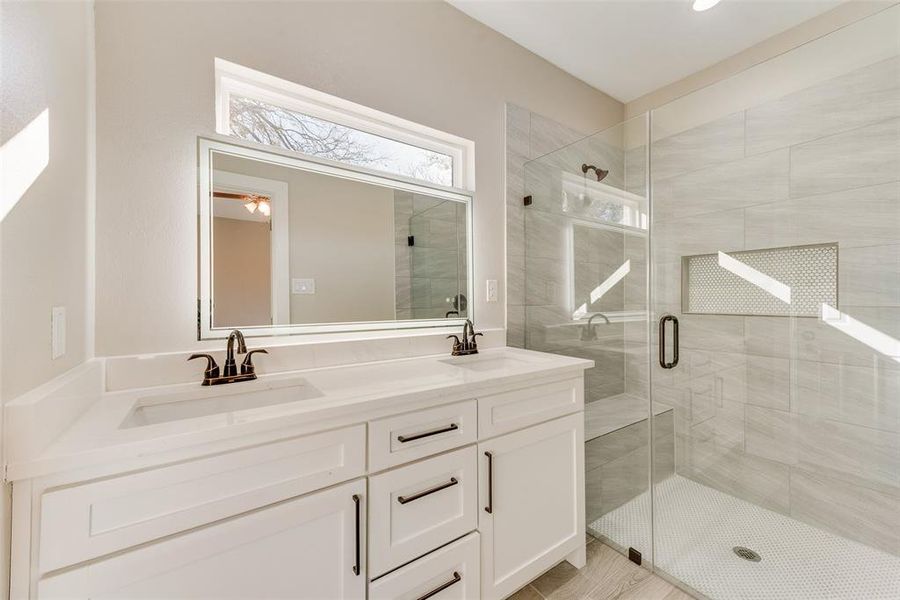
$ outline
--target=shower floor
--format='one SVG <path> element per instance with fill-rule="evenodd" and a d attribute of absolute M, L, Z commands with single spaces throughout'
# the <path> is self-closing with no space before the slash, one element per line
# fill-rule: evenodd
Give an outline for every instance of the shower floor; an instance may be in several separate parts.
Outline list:
<path fill-rule="evenodd" d="M 900 598 L 900 558 L 827 532 L 676 475 L 656 484 L 656 567 L 714 600 L 895 599 Z M 649 561 L 650 496 L 646 492 L 590 524 L 591 533 L 605 537 L 618 546 L 640 548 Z M 736 546 L 748 547 L 761 555 L 761 562 L 755 563 L 739 558 L 731 549 Z"/>

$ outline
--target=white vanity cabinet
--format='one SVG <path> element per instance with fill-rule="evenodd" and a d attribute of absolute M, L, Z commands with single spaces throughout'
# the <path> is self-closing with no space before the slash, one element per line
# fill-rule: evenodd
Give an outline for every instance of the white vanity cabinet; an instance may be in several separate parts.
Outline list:
<path fill-rule="evenodd" d="M 37 596 L 41 599 L 71 598 L 112 599 L 169 598 L 218 599 L 283 598 L 318 600 L 365 599 L 367 583 L 365 568 L 365 480 L 357 480 L 334 488 L 283 502 L 138 548 L 44 578 L 39 582 Z"/>
<path fill-rule="evenodd" d="M 584 560 L 577 555 L 585 550 L 583 413 L 577 413 L 480 443 L 478 448 L 480 460 L 481 506 L 479 525 L 481 536 L 481 597 L 486 600 L 503 598 L 513 593 L 566 556 L 580 568 Z"/>
<path fill-rule="evenodd" d="M 375 405 L 340 419 L 311 418 L 297 428 L 283 427 L 252 441 L 237 437 L 227 451 L 211 443 L 165 461 L 37 477 L 13 483 L 12 599 L 214 598 L 219 599 L 283 598 L 321 600 L 386 598 L 452 600 L 505 598 L 561 560 L 584 565 L 583 380 L 579 362 L 576 369 L 486 381 L 474 391 L 463 386 L 445 394 L 408 394 L 395 404 Z"/>

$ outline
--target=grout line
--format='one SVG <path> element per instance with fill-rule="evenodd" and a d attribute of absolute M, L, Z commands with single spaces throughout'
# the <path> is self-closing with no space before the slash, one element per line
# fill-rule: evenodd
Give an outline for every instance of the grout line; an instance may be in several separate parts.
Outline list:
<path fill-rule="evenodd" d="M 536 593 L 538 597 L 543 599 L 546 600 L 546 597 L 535 587 L 529 583 L 526 587 L 530 588 L 532 590 Z"/>

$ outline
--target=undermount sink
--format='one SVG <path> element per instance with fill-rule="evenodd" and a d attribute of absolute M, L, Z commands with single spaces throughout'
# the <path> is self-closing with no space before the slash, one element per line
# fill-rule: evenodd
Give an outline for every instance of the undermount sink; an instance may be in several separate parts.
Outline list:
<path fill-rule="evenodd" d="M 244 383 L 236 383 L 177 392 L 161 395 L 141 397 L 120 426 L 121 429 L 144 426 L 224 413 L 258 408 L 320 397 L 323 393 L 301 378 L 293 378 L 267 381 L 258 380 Z"/>
<path fill-rule="evenodd" d="M 473 356 L 456 357 L 439 361 L 439 362 L 460 368 L 475 371 L 488 371 L 509 368 L 520 367 L 529 363 L 528 361 L 507 356 L 493 357 L 482 357 L 478 355 L 472 355 Z"/>

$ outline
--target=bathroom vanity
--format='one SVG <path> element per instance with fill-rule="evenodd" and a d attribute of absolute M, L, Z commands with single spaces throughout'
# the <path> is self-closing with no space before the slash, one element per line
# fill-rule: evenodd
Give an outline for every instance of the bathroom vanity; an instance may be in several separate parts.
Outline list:
<path fill-rule="evenodd" d="M 193 383 L 103 392 L 51 445 L 9 466 L 13 482 L 12 598 L 105 598 L 109 597 L 272 598 L 504 598 L 563 559 L 580 568 L 584 564 L 583 371 L 591 361 L 499 347 L 466 357 L 435 356 L 272 374 L 254 381 L 209 388 Z"/>

